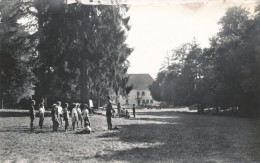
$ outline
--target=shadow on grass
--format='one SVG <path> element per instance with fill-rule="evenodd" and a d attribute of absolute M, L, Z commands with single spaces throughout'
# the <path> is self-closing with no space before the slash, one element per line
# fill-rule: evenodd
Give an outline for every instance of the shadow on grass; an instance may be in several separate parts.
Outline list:
<path fill-rule="evenodd" d="M 122 148 L 115 149 L 112 151 L 105 151 L 101 154 L 96 154 L 95 158 L 107 161 L 146 162 L 248 162 L 259 161 L 260 150 L 260 146 L 258 143 L 259 133 L 254 132 L 256 125 L 252 126 L 247 121 L 241 122 L 240 119 L 213 118 L 201 116 L 193 116 L 177 114 L 181 117 L 176 116 L 176 114 L 168 113 L 155 113 L 149 112 L 146 114 L 157 116 L 159 115 L 164 116 L 174 115 L 179 118 L 138 118 L 135 120 L 142 120 L 154 122 L 168 122 L 166 123 L 151 123 L 137 124 L 121 125 L 119 132 L 108 132 L 96 138 L 108 139 L 105 141 L 110 141 L 110 138 L 117 138 L 122 142 L 128 144 L 128 149 Z M 245 123 L 247 124 L 244 126 L 240 126 Z"/>
<path fill-rule="evenodd" d="M 36 126 L 32 132 L 31 129 L 27 126 L 19 126 L 21 127 L 16 126 L 12 126 L 10 127 L 4 127 L 0 129 L 0 133 L 9 132 L 25 133 L 29 133 L 29 134 L 33 133 L 37 134 L 44 133 L 52 133 L 53 131 L 51 127 L 49 126 L 44 126 L 43 129 L 41 129 L 37 127 Z M 62 131 L 57 130 L 59 131 L 55 131 L 58 132 L 65 132 L 61 130 Z"/>
<path fill-rule="evenodd" d="M 198 115 L 198 113 L 192 112 L 183 112 L 167 111 L 159 111 L 161 112 L 157 111 L 148 111 L 150 112 L 146 111 L 148 112 L 136 112 L 136 115 L 147 115 L 162 116 L 169 116 L 176 115 L 174 116 L 179 115 L 184 115 L 182 114 L 187 115 Z"/>

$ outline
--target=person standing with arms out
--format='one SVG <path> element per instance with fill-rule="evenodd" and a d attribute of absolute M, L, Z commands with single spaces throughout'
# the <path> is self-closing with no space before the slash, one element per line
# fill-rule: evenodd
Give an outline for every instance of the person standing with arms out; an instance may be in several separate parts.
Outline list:
<path fill-rule="evenodd" d="M 67 129 L 69 125 L 68 118 L 69 120 L 68 106 L 69 106 L 68 103 L 65 103 L 63 110 L 63 116 L 65 123 L 65 132 L 67 132 Z"/>
<path fill-rule="evenodd" d="M 35 104 L 35 100 L 31 100 L 31 105 L 29 109 L 30 119 L 30 125 L 31 131 L 35 130 L 33 128 L 34 125 L 33 124 L 35 117 L 35 112 L 34 108 Z"/>
<path fill-rule="evenodd" d="M 62 127 L 62 121 L 63 113 L 62 112 L 63 110 L 61 106 L 61 102 L 59 101 L 57 101 L 57 106 L 58 114 L 57 112 L 58 119 L 60 123 L 60 127 Z"/>
<path fill-rule="evenodd" d="M 42 129 L 43 126 L 44 116 L 45 111 L 43 103 L 40 103 L 39 106 L 39 119 L 40 117 L 39 122 L 40 129 Z"/>
<path fill-rule="evenodd" d="M 107 100 L 106 115 L 108 127 L 108 130 L 112 130 L 112 120 L 111 122 L 112 116 L 112 110 L 113 112 L 112 104 L 110 100 L 111 99 L 109 95 L 107 98 Z"/>
<path fill-rule="evenodd" d="M 135 109 L 135 104 L 133 104 L 133 109 L 132 107 L 133 113 L 134 119 L 135 117 L 135 111 L 136 107 Z"/>

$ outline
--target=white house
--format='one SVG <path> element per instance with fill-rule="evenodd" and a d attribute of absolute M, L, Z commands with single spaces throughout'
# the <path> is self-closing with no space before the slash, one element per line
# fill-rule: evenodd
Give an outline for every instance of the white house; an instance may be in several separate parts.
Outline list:
<path fill-rule="evenodd" d="M 130 105 L 134 104 L 137 106 L 152 106 L 157 105 L 157 106 L 161 103 L 153 99 L 149 90 L 149 85 L 151 85 L 154 80 L 149 74 L 129 74 L 130 77 L 129 78 L 128 85 L 132 85 L 133 87 L 129 94 L 127 98 L 123 98 L 121 97 L 120 96 L 119 101 L 121 105 L 126 105 L 130 104 Z"/>

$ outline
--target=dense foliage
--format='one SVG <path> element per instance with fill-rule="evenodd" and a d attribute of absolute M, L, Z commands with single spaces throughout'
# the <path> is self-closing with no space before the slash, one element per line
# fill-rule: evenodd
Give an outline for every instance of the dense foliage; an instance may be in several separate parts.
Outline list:
<path fill-rule="evenodd" d="M 20 0 L 8 1 L 10 0 L 4 0 L 0 2 L 1 19 L 0 24 L 0 106 L 2 109 L 4 103 L 8 106 L 18 102 L 23 98 L 30 98 L 34 94 L 34 90 L 36 79 L 32 71 L 31 60 L 35 54 L 33 48 L 35 44 L 35 38 L 34 40 L 25 28 L 27 27 L 17 22 L 23 17 L 27 17 L 31 12 L 26 8 L 31 4 L 24 3 Z"/>
<path fill-rule="evenodd" d="M 172 51 L 171 64 L 161 72 L 159 72 L 156 81 L 151 85 L 150 89 L 154 98 L 164 100 L 169 104 L 185 106 L 196 105 L 199 112 L 203 112 L 205 108 L 214 108 L 218 111 L 219 109 L 238 108 L 242 114 L 255 114 L 259 112 L 260 86 L 260 50 L 259 46 L 260 30 L 260 21 L 259 17 L 260 9 L 260 4 L 255 8 L 255 13 L 252 18 L 246 9 L 239 7 L 233 7 L 228 9 L 225 15 L 220 19 L 219 24 L 221 27 L 219 32 L 214 37 L 210 39 L 210 48 L 201 49 L 196 41 L 182 45 Z"/>
<path fill-rule="evenodd" d="M 36 76 L 38 80 L 33 80 L 27 76 L 22 73 L 20 77 L 16 77 L 17 80 L 31 81 L 31 87 L 17 84 L 31 93 L 29 94 L 15 89 L 20 95 L 17 101 L 25 97 L 32 97 L 35 91 L 34 99 L 40 100 L 43 98 L 49 104 L 58 100 L 69 102 L 75 101 L 87 103 L 91 99 L 96 101 L 110 93 L 121 94 L 125 94 L 130 91 L 126 85 L 128 78 L 126 73 L 129 66 L 127 59 L 132 51 L 125 42 L 127 32 L 130 28 L 128 24 L 129 20 L 129 16 L 127 16 L 128 7 L 125 5 L 112 5 L 108 6 L 98 5 L 85 5 L 77 1 L 76 3 L 66 4 L 64 0 L 39 0 L 27 1 L 19 0 L 21 19 L 28 19 L 24 25 L 18 22 L 12 11 L 1 8 L 1 13 L 7 12 L 10 17 L 17 26 L 17 30 L 23 26 L 31 33 L 24 33 L 24 37 L 12 32 L 10 36 L 5 37 L 10 40 L 13 36 L 25 40 L 26 36 L 30 37 L 33 42 L 33 44 L 25 41 L 21 42 L 32 46 L 31 53 L 26 52 L 21 45 L 13 45 L 13 48 L 26 53 L 30 67 L 25 70 L 33 72 L 31 75 Z M 10 9 L 16 9 L 18 5 L 14 5 L 10 2 Z M 9 91 L 14 92 L 13 88 L 4 87 Z M 16 57 L 16 62 L 25 57 Z M 7 84 L 12 85 L 5 78 L 4 80 Z M 11 60 L 4 62 L 7 64 L 11 64 Z M 1 46 L 6 51 L 8 50 L 6 46 Z M 18 52 L 13 52 L 14 55 L 18 55 Z M 7 57 L 2 57 L 7 60 L 11 54 Z M 29 16 L 25 16 L 27 11 Z M 18 70 L 23 70 L 24 66 Z"/>

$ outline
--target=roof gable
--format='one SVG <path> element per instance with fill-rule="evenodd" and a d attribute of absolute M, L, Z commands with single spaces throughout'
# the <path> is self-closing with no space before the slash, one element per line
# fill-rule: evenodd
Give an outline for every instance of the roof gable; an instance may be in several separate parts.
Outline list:
<path fill-rule="evenodd" d="M 151 85 L 154 80 L 149 74 L 129 74 L 129 78 L 128 85 L 133 85 L 133 89 L 141 90 L 145 90 L 149 89 L 149 85 Z"/>

